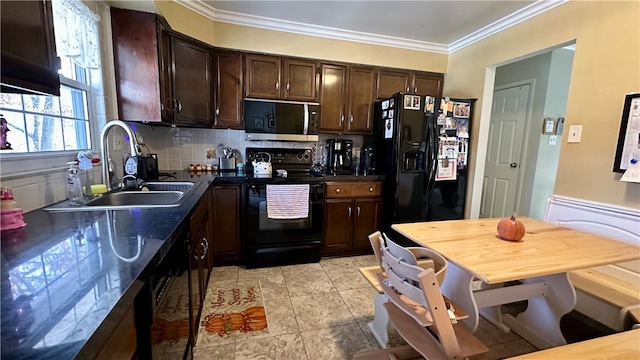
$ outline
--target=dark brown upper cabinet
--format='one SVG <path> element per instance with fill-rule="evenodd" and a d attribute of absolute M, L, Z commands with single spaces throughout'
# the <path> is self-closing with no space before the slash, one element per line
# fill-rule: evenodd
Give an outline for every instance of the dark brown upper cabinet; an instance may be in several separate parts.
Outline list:
<path fill-rule="evenodd" d="M 212 64 L 212 51 L 209 47 L 198 44 L 193 41 L 182 36 L 177 35 L 172 37 L 173 80 L 172 99 L 174 114 L 174 124 L 211 128 L 213 124 L 213 87 Z"/>
<path fill-rule="evenodd" d="M 372 130 L 373 95 L 375 80 L 375 69 L 366 67 L 352 67 L 329 64 L 321 64 L 320 100 L 321 108 L 320 132 L 331 133 L 370 134 Z"/>
<path fill-rule="evenodd" d="M 285 58 L 283 62 L 284 68 L 284 87 L 282 93 L 282 98 L 286 100 L 305 101 L 317 101 L 318 95 L 318 75 L 316 62 L 303 60 Z"/>
<path fill-rule="evenodd" d="M 396 93 L 401 92 L 405 94 L 416 94 L 423 95 L 442 96 L 443 74 L 399 70 L 391 69 L 379 69 L 376 84 L 376 100 L 380 100 L 388 98 Z"/>
<path fill-rule="evenodd" d="M 344 130 L 344 124 L 346 109 L 346 104 L 348 100 L 347 91 L 348 71 L 346 66 L 330 64 L 320 64 L 320 71 L 321 76 L 320 87 L 320 102 L 321 106 L 320 117 L 320 127 L 318 131 L 328 133 L 342 133 Z"/>
<path fill-rule="evenodd" d="M 281 58 L 272 56 L 257 55 L 251 54 L 247 54 L 245 59 L 246 65 L 245 85 L 246 89 L 245 93 L 246 97 L 266 99 L 280 99 L 281 75 Z"/>
<path fill-rule="evenodd" d="M 406 71 L 379 69 L 376 84 L 376 100 L 380 100 L 389 98 L 396 93 L 401 92 L 406 94 L 411 92 L 411 72 Z"/>
<path fill-rule="evenodd" d="M 245 58 L 246 63 L 245 86 L 245 97 L 265 99 L 277 99 L 297 101 L 317 101 L 317 94 L 318 90 L 317 85 L 317 66 L 314 61 L 284 58 L 280 57 L 254 54 L 247 54 Z"/>
<path fill-rule="evenodd" d="M 444 78 L 444 74 L 432 73 L 413 72 L 413 94 L 428 95 L 441 97 L 442 95 Z"/>
<path fill-rule="evenodd" d="M 350 67 L 349 72 L 348 102 L 347 111 L 348 116 L 345 120 L 347 133 L 358 134 L 371 134 L 373 126 L 372 124 L 373 112 L 373 94 L 375 86 L 375 69 L 364 67 Z"/>
<path fill-rule="evenodd" d="M 164 20 L 154 14 L 124 9 L 112 8 L 111 13 L 115 71 L 119 118 L 127 121 L 164 122 L 172 125 L 210 128 L 213 124 L 213 97 L 212 48 L 194 39 L 172 32 Z"/>
<path fill-rule="evenodd" d="M 238 52 L 220 51 L 215 51 L 214 59 L 215 76 L 215 87 L 214 91 L 215 97 L 215 119 L 214 128 L 244 129 L 243 116 L 243 80 L 242 53 Z"/>
<path fill-rule="evenodd" d="M 33 91 L 60 96 L 60 82 L 58 72 L 61 67 L 60 60 L 57 56 L 56 52 L 51 1 L 1 1 L 1 38 L 0 42 L 1 52 L 1 79 L 3 92 L 11 92 L 28 93 Z"/>

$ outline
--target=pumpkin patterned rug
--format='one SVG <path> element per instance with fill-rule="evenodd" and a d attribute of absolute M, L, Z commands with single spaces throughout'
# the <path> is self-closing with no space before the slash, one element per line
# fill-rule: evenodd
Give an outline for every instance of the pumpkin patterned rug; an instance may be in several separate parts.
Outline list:
<path fill-rule="evenodd" d="M 198 331 L 197 347 L 231 342 L 235 339 L 248 335 L 256 335 L 268 333 L 267 319 L 261 289 L 259 281 L 246 283 L 223 286 L 210 286 L 207 290 L 200 319 L 200 327 Z"/>

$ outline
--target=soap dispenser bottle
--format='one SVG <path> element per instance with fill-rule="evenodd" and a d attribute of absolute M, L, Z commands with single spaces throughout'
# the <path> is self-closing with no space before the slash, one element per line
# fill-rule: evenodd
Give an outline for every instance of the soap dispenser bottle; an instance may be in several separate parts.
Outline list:
<path fill-rule="evenodd" d="M 75 166 L 76 162 L 72 161 L 66 163 L 69 165 L 69 169 L 67 171 L 67 188 L 68 198 L 71 205 L 84 205 L 84 199 L 82 189 L 82 185 L 78 170 Z"/>

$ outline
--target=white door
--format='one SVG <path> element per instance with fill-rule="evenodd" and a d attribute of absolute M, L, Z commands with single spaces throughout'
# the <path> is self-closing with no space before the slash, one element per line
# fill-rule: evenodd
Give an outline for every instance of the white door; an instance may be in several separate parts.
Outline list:
<path fill-rule="evenodd" d="M 490 122 L 489 139 L 487 152 L 480 210 L 479 217 L 503 217 L 512 214 L 516 208 L 517 185 L 520 172 L 520 165 L 524 136 L 529 90 L 529 85 L 527 84 L 500 90 L 494 91 L 492 111 Z"/>

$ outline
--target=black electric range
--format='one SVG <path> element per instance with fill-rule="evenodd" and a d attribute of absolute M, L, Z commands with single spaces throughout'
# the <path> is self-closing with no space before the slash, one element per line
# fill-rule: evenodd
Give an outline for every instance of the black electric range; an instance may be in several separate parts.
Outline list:
<path fill-rule="evenodd" d="M 324 216 L 324 177 L 313 174 L 310 170 L 312 163 L 312 151 L 307 149 L 253 148 L 246 148 L 246 192 L 245 196 L 246 222 L 246 254 L 245 258 L 247 267 L 263 267 L 316 262 L 320 261 Z M 299 198 L 292 200 L 308 204 L 304 214 L 287 218 L 280 218 L 270 215 L 269 204 L 273 205 L 279 201 L 268 195 L 270 185 L 304 185 L 309 184 L 307 199 Z M 270 156 L 272 166 L 272 176 L 253 176 L 252 161 L 268 161 Z M 286 177 L 277 175 L 279 170 L 286 170 Z"/>

